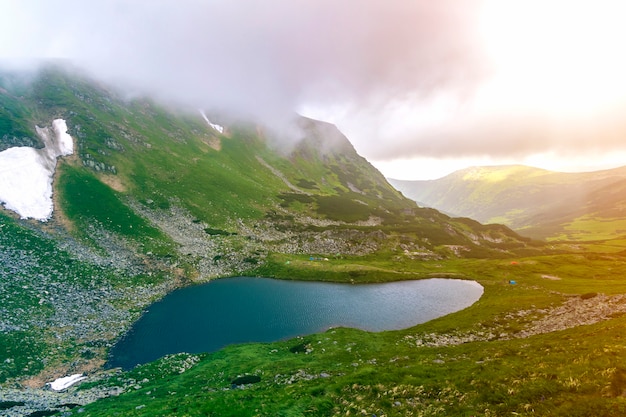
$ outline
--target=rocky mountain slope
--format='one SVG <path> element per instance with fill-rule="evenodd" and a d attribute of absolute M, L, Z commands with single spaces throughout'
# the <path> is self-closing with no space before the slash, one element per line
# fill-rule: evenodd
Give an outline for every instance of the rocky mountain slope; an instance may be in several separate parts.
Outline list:
<path fill-rule="evenodd" d="M 131 98 L 67 69 L 50 67 L 28 74 L 0 72 L 0 152 L 27 147 L 40 155 L 53 142 L 72 138 L 72 151 L 56 153 L 52 174 L 51 216 L 31 215 L 12 206 L 14 195 L 23 196 L 15 182 L 32 175 L 18 164 L 0 165 L 0 188 L 10 185 L 15 194 L 2 196 L 7 207 L 0 210 L 0 415 L 39 415 L 287 415 L 621 415 L 626 384 L 624 339 L 624 244 L 544 244 L 521 237 L 506 226 L 484 225 L 468 218 L 453 218 L 403 197 L 362 157 L 333 125 L 300 117 L 278 132 L 265 125 L 210 111 L 172 109 L 147 98 Z M 230 275 L 253 275 L 350 282 L 379 282 L 430 277 L 471 278 L 484 286 L 483 297 L 466 310 L 408 329 L 375 333 L 343 328 L 283 341 L 231 346 L 209 354 L 174 354 L 128 371 L 104 368 L 109 349 L 151 302 L 178 287 Z M 499 185 L 545 176 L 512 166 L 508 171 L 492 174 L 468 173 L 469 177 L 489 177 L 492 185 L 475 198 L 489 201 Z M 615 193 L 590 198 L 600 208 L 620 199 L 619 183 L 599 178 L 594 190 L 612 189 Z M 521 201 L 533 195 L 531 187 L 522 189 Z M 551 190 L 568 189 L 561 178 Z M 52 166 L 52 160 L 36 160 L 38 166 Z M 80 381 L 68 389 L 66 381 Z"/>
<path fill-rule="evenodd" d="M 512 166 L 476 167 L 460 170 L 438 180 L 422 181 L 389 180 L 393 185 L 407 196 L 426 206 L 432 207 L 452 215 L 469 217 L 484 223 L 502 223 L 524 235 L 542 239 L 555 238 L 578 240 L 607 239 L 621 236 L 626 233 L 626 225 L 623 220 L 626 204 L 626 167 L 602 171 L 582 173 L 560 173 L 518 165 Z"/>
<path fill-rule="evenodd" d="M 484 226 L 467 219 L 453 219 L 432 209 L 421 208 L 395 190 L 366 160 L 358 155 L 346 137 L 330 124 L 297 116 L 291 129 L 292 137 L 279 136 L 268 127 L 201 111 L 172 111 L 148 99 L 124 99 L 113 90 L 62 68 L 50 67 L 28 75 L 5 72 L 0 77 L 0 149 L 6 152 L 17 147 L 44 147 L 39 130 L 50 128 L 55 120 L 63 120 L 72 139 L 74 154 L 61 157 L 54 173 L 52 217 L 43 222 L 13 213 L 9 200 L 0 214 L 0 293 L 2 316 L 0 327 L 0 382 L 17 379 L 23 384 L 37 386 L 61 375 L 101 368 L 108 349 L 147 304 L 176 287 L 221 276 L 241 274 L 268 274 L 285 263 L 278 256 L 374 257 L 391 261 L 447 259 L 482 256 L 495 257 L 538 250 L 529 242 L 503 226 Z M 5 181 L 30 174 L 19 172 Z"/>

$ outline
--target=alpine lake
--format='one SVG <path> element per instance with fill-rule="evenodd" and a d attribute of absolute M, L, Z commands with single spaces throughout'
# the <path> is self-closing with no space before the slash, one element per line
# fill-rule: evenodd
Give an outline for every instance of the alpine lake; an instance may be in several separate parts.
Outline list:
<path fill-rule="evenodd" d="M 341 284 L 337 283 L 281 280 L 267 278 L 235 277 L 214 280 L 208 283 L 179 289 L 151 305 L 134 325 L 111 349 L 108 366 L 129 369 L 137 365 L 153 361 L 165 355 L 182 352 L 193 353 L 216 351 L 230 344 L 277 341 L 324 331 L 334 327 L 351 327 L 373 332 L 404 329 L 463 309 L 478 301 L 484 288 L 474 281 L 438 278 L 375 284 Z"/>

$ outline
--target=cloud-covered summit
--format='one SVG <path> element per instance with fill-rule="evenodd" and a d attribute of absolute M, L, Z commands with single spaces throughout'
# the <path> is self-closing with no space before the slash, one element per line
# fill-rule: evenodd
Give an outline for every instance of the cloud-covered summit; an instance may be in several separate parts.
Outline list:
<path fill-rule="evenodd" d="M 621 149 L 626 128 L 620 118 L 626 106 L 626 61 L 616 49 L 626 33 L 618 18 L 626 10 L 619 1 L 509 0 L 347 0 L 343 1 L 269 0 L 206 1 L 196 0 L 103 0 L 86 2 L 77 0 L 0 0 L 0 35 L 9 41 L 0 44 L 0 59 L 64 58 L 106 81 L 122 86 L 128 94 L 153 94 L 172 103 L 210 110 L 219 109 L 278 125 L 291 117 L 295 111 L 337 123 L 366 157 L 375 160 L 416 157 L 457 158 L 472 156 L 522 157 L 538 153 L 605 152 Z"/>
<path fill-rule="evenodd" d="M 197 106 L 226 108 L 266 117 L 292 112 L 305 103 L 369 102 L 384 101 L 409 91 L 430 91 L 446 84 L 462 85 L 480 76 L 482 69 L 466 23 L 473 2 L 440 1 L 436 2 L 395 0 L 382 2 L 372 0 L 320 1 L 249 0 L 228 2 L 216 1 L 94 1 L 59 0 L 50 2 L 3 1 L 9 10 L 0 21 L 5 37 L 10 30 L 16 42 L 2 47 L 0 51 L 4 57 L 64 57 L 100 77 L 129 83 L 134 87 Z"/>

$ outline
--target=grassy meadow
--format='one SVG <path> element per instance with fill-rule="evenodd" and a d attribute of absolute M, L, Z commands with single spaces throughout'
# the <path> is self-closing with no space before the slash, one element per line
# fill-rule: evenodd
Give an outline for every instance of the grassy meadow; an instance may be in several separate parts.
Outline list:
<path fill-rule="evenodd" d="M 526 337 L 519 335 L 568 299 L 593 298 L 594 293 L 611 295 L 626 293 L 626 264 L 621 254 L 581 251 L 577 253 L 512 259 L 436 261 L 395 263 L 385 260 L 359 258 L 312 261 L 296 256 L 276 255 L 263 272 L 281 278 L 365 282 L 447 276 L 478 280 L 485 288 L 484 297 L 467 309 L 406 330 L 374 333 L 342 328 L 280 342 L 231 346 L 214 353 L 197 355 L 178 354 L 112 376 L 96 384 L 129 387 L 124 394 L 84 406 L 80 416 L 182 416 L 205 415 L 270 416 L 333 415 L 420 416 L 452 415 L 465 416 L 543 415 L 582 416 L 618 416 L 626 412 L 626 401 L 622 395 L 626 390 L 626 316 L 616 312 L 609 320 Z M 258 376 L 260 381 L 242 386 L 232 384 L 237 377 Z"/>

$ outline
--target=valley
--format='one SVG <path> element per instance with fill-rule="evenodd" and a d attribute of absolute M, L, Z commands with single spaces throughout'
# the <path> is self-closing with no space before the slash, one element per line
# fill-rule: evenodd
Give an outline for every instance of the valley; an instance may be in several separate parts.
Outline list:
<path fill-rule="evenodd" d="M 26 79 L 12 72 L 0 74 L 0 149 L 44 146 L 34 126 L 51 127 L 54 120 L 64 119 L 74 143 L 74 156 L 59 159 L 52 184 L 54 209 L 48 220 L 27 219 L 7 207 L 0 212 L 0 412 L 8 416 L 27 415 L 138 416 L 173 415 L 551 415 L 619 415 L 624 409 L 626 344 L 624 340 L 626 280 L 626 244 L 615 231 L 577 240 L 586 216 L 601 216 L 586 205 L 569 220 L 574 232 L 561 224 L 554 231 L 542 223 L 513 223 L 520 234 L 501 224 L 485 225 L 466 217 L 453 217 L 403 197 L 352 145 L 334 125 L 297 116 L 292 127 L 298 134 L 285 146 L 270 127 L 215 112 L 171 110 L 148 98 L 123 99 L 115 90 L 53 65 Z M 179 288 L 233 276 L 361 284 L 433 278 L 470 279 L 485 287 L 483 297 L 466 309 L 406 329 L 372 332 L 342 327 L 280 341 L 231 345 L 212 353 L 176 353 L 127 371 L 104 367 L 112 347 L 151 304 Z M 45 384 L 75 373 L 87 377 L 59 393 Z M 620 183 L 597 181 L 598 194 Z M 466 201 L 487 201 L 493 187 Z M 523 234 L 534 227 L 545 232 L 527 235 L 550 239 L 537 241 Z M 622 218 L 616 205 L 612 220 Z"/>
<path fill-rule="evenodd" d="M 601 171 L 577 173 L 561 173 L 518 165 L 514 166 L 474 167 L 459 171 L 437 180 L 423 181 L 389 181 L 407 196 L 423 205 L 434 208 L 455 216 L 469 217 L 484 223 L 503 223 L 521 234 L 535 239 L 585 241 L 617 239 L 624 235 L 624 203 L 626 196 L 623 191 L 626 171 L 624 167 Z"/>

